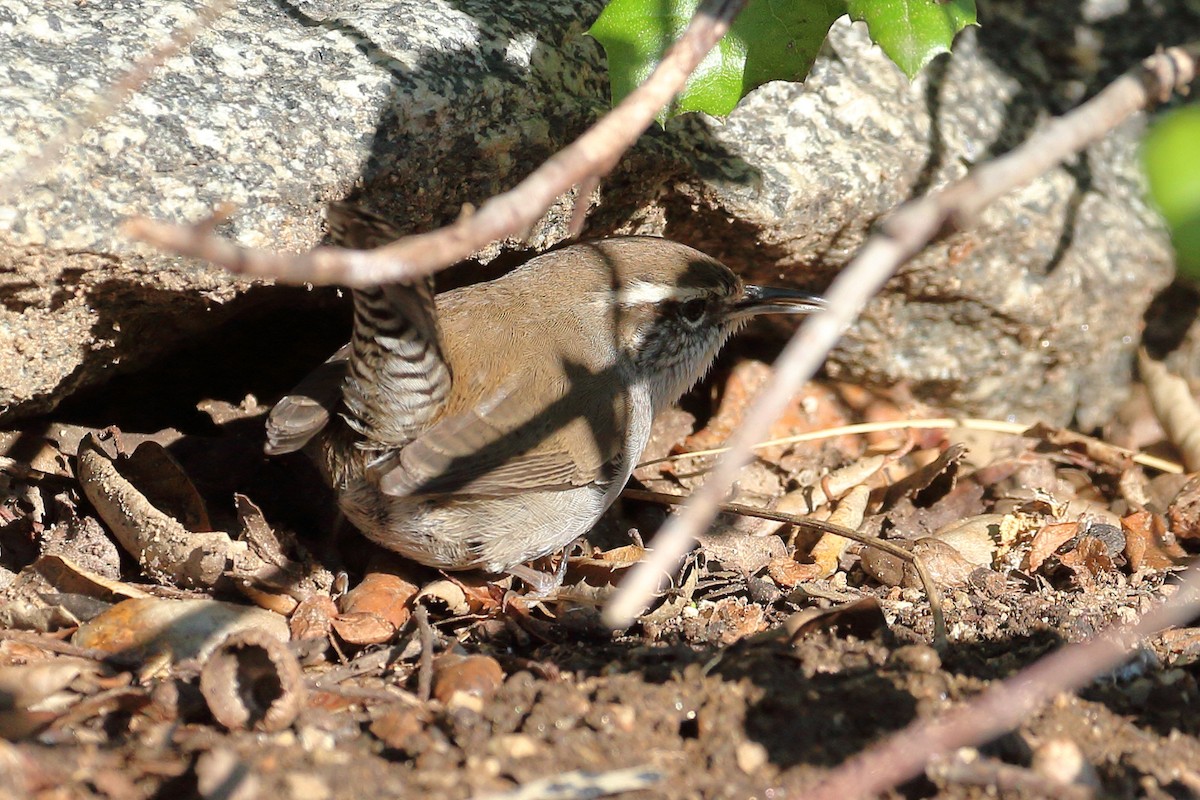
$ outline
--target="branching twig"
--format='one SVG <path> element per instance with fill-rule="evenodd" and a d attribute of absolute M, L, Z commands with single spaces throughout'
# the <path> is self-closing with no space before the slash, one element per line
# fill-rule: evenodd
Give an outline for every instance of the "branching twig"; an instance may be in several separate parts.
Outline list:
<path fill-rule="evenodd" d="M 407 280 L 427 275 L 468 257 L 490 243 L 528 230 L 561 194 L 608 172 L 684 85 L 689 76 L 726 31 L 746 0 L 715 0 L 700 6 L 681 38 L 669 50 L 647 80 L 571 144 L 561 150 L 511 190 L 490 199 L 472 214 L 464 214 L 452 225 L 430 232 L 414 235 L 369 252 L 322 246 L 299 256 L 241 247 L 198 227 L 167 224 L 139 217 L 128 221 L 124 233 L 180 255 L 205 259 L 236 272 L 288 282 L 363 286 Z"/>
<path fill-rule="evenodd" d="M 877 795 L 922 773 L 924 766 L 932 756 L 965 746 L 978 745 L 1020 724 L 1027 716 L 1060 693 L 1080 689 L 1095 675 L 1118 667 L 1130 647 L 1140 639 L 1162 629 L 1186 622 L 1200 607 L 1200 570 L 1194 567 L 1186 572 L 1176 595 L 1144 616 L 1135 626 L 1110 631 L 1090 642 L 1065 646 L 1008 679 L 993 685 L 972 701 L 936 719 L 918 721 L 842 764 L 807 796 L 808 800 L 839 800 Z"/>
<path fill-rule="evenodd" d="M 927 595 L 933 621 L 933 640 L 939 649 L 947 643 L 942 597 L 938 588 L 922 559 L 912 552 L 879 537 L 860 533 L 843 525 L 793 514 L 732 503 L 721 503 L 719 510 L 726 513 L 784 523 L 846 538 L 887 553 L 912 565 Z M 688 498 L 659 492 L 626 488 L 621 495 L 625 498 L 672 505 L 684 505 Z"/>
<path fill-rule="evenodd" d="M 1200 45 L 1170 49 L 1145 60 L 1079 108 L 1055 120 L 1015 150 L 981 166 L 943 190 L 903 205 L 869 238 L 853 261 L 839 274 L 826 294 L 830 308 L 807 318 L 777 360 L 775 374 L 755 400 L 730 442 L 730 451 L 720 459 L 710 476 L 681 513 L 671 519 L 655 538 L 653 553 L 628 576 L 603 613 L 604 622 L 615 628 L 627 627 L 656 592 L 663 573 L 671 574 L 698 533 L 715 517 L 724 494 L 748 461 L 755 443 L 766 438 L 771 424 L 778 419 L 801 384 L 813 376 L 841 334 L 895 270 L 940 235 L 965 226 L 996 197 L 1036 177 L 1101 137 L 1138 111 L 1167 100 L 1173 91 L 1185 91 L 1195 76 Z"/>

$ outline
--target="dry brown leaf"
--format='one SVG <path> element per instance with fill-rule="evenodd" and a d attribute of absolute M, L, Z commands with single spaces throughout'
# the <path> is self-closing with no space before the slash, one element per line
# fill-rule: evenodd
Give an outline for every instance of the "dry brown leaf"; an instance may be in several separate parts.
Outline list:
<path fill-rule="evenodd" d="M 817 569 L 816 578 L 823 579 L 832 576 L 837 570 L 842 556 L 852 543 L 850 539 L 831 533 L 824 533 L 808 553 Z M 852 489 L 838 504 L 828 521 L 834 524 L 857 531 L 862 524 L 870 492 L 869 488 L 863 483 Z"/>
<path fill-rule="evenodd" d="M 59 591 L 64 593 L 84 595 L 109 602 L 119 602 L 120 600 L 150 596 L 147 592 L 133 585 L 120 581 L 108 579 L 84 569 L 66 557 L 58 555 L 42 555 L 30 568 L 38 573 Z"/>
<path fill-rule="evenodd" d="M 952 546 L 968 561 L 977 566 L 992 567 L 999 535 L 999 527 L 1003 520 L 1003 515 L 995 514 L 979 514 L 947 525 L 934 532 L 933 537 Z"/>
<path fill-rule="evenodd" d="M 1036 438 L 1055 448 L 1068 462 L 1092 471 L 1113 474 L 1119 474 L 1133 467 L 1132 455 L 1123 449 L 1086 435 L 1060 428 L 1056 428 L 1039 423 L 1026 430 L 1023 435 Z"/>
<path fill-rule="evenodd" d="M 820 631 L 834 631 L 843 636 L 853 636 L 860 639 L 868 639 L 878 632 L 887 630 L 887 621 L 878 599 L 873 597 L 866 597 L 828 610 L 807 609 L 794 614 L 783 623 L 789 637 L 788 641 L 793 644 L 813 633 Z"/>
<path fill-rule="evenodd" d="M 128 457 L 116 459 L 113 463 L 123 477 L 131 483 L 156 508 L 177 520 L 190 531 L 197 533 L 214 531 L 203 499 L 180 465 L 160 443 L 153 441 L 144 441 Z"/>
<path fill-rule="evenodd" d="M 857 486 L 864 484 L 873 476 L 879 473 L 886 463 L 886 456 L 875 455 L 862 458 L 852 463 L 831 472 L 815 485 L 803 487 L 790 491 L 783 495 L 774 506 L 773 510 L 799 516 L 810 516 L 830 502 L 830 498 L 826 496 L 827 489 L 835 500 Z M 772 522 L 762 526 L 762 535 L 777 534 L 789 524 Z"/>
<path fill-rule="evenodd" d="M 593 586 L 611 586 L 616 584 L 624 572 L 641 561 L 645 554 L 645 548 L 635 544 L 631 544 L 599 552 L 587 557 L 570 558 L 565 581 L 571 584 L 583 582 Z"/>
<path fill-rule="evenodd" d="M 1058 557 L 1060 564 L 1068 571 L 1073 582 L 1084 588 L 1091 586 L 1094 582 L 1096 577 L 1102 573 L 1115 571 L 1116 567 L 1105 542 L 1094 536 L 1085 535 L 1080 537 L 1077 546 Z"/>
<path fill-rule="evenodd" d="M 767 571 L 772 580 L 780 587 L 784 589 L 791 589 L 803 582 L 816 579 L 822 568 L 816 564 L 804 564 L 797 562 L 793 556 L 781 556 L 771 561 L 767 566 Z"/>
<path fill-rule="evenodd" d="M 1026 557 L 1026 568 L 1031 572 L 1037 571 L 1046 560 L 1052 555 L 1064 544 L 1079 534 L 1080 525 L 1077 521 L 1068 523 L 1054 523 L 1043 526 L 1034 536 L 1028 553 Z"/>
<path fill-rule="evenodd" d="M 644 626 L 656 626 L 676 618 L 692 603 L 701 572 L 696 557 L 689 557 L 685 561 L 678 575 L 671 580 L 669 587 L 664 593 L 664 601 L 638 618 Z"/>
<path fill-rule="evenodd" d="M 1131 571 L 1135 572 L 1143 568 L 1156 569 L 1166 569 L 1185 562 L 1189 556 L 1175 541 L 1167 541 L 1165 534 L 1166 525 L 1161 515 L 1153 514 L 1148 511 L 1139 511 L 1122 518 L 1121 524 L 1126 536 L 1124 552 Z"/>
<path fill-rule="evenodd" d="M 401 577 L 387 572 L 370 572 L 363 577 L 362 581 L 339 600 L 339 608 L 344 613 L 366 612 L 376 614 L 398 629 L 408 621 L 412 608 L 412 602 L 418 591 L 418 586 Z"/>
<path fill-rule="evenodd" d="M 1139 374 L 1147 390 L 1151 405 L 1169 440 L 1178 449 L 1189 473 L 1200 471 L 1200 410 L 1185 379 L 1170 373 L 1163 363 L 1151 359 L 1144 348 L 1139 348 L 1138 359 Z"/>
<path fill-rule="evenodd" d="M 288 621 L 292 640 L 326 639 L 332 628 L 332 621 L 338 613 L 336 605 L 330 596 L 313 595 L 299 603 Z"/>
<path fill-rule="evenodd" d="M 1200 539 L 1200 475 L 1193 477 L 1185 483 L 1171 502 L 1167 510 L 1167 517 L 1171 532 L 1180 539 Z"/>
<path fill-rule="evenodd" d="M 914 541 L 912 550 L 913 556 L 921 560 L 927 570 L 934 585 L 941 587 L 961 587 L 967 585 L 977 566 L 963 557 L 953 546 L 941 540 L 930 537 L 925 537 Z M 913 564 L 905 564 L 903 583 L 904 588 L 925 588 Z"/>
<path fill-rule="evenodd" d="M 56 444 L 48 439 L 33 435 L 24 431 L 0 431 L 0 470 L 24 478 L 47 476 L 66 478 L 74 477 L 68 467 L 66 456 Z"/>
<path fill-rule="evenodd" d="M 397 634 L 397 628 L 381 615 L 371 612 L 353 612 L 340 614 L 330 622 L 333 629 L 341 639 L 349 644 L 360 646 L 390 642 Z"/>
<path fill-rule="evenodd" d="M 939 498 L 950 493 L 954 488 L 957 477 L 959 463 L 967 454 L 966 444 L 951 444 L 934 460 L 889 487 L 883 501 L 883 509 L 891 508 L 902 498 L 912 497 L 916 505 L 929 506 Z"/>
<path fill-rule="evenodd" d="M 458 582 L 448 579 L 443 579 L 432 582 L 421 589 L 416 598 L 417 602 L 433 603 L 444 608 L 451 615 L 458 616 L 470 613 L 470 607 L 464 587 Z"/>
<path fill-rule="evenodd" d="M 931 537 L 924 537 L 912 541 L 899 540 L 891 543 L 910 550 L 914 558 L 921 560 L 935 585 L 955 587 L 966 585 L 971 574 L 978 566 L 963 558 L 953 546 Z M 860 562 L 864 571 L 883 586 L 901 586 L 905 588 L 925 588 L 921 578 L 912 562 L 887 552 L 868 547 L 861 552 Z"/>
<path fill-rule="evenodd" d="M 697 615 L 683 619 L 682 632 L 686 638 L 699 642 L 716 642 L 725 647 L 764 631 L 767 626 L 763 606 L 739 597 L 724 597 L 714 602 L 701 603 Z"/>

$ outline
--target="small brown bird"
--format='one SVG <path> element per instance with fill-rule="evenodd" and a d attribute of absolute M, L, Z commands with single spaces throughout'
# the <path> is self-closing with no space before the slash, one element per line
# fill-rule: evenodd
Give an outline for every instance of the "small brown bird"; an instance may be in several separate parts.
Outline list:
<path fill-rule="evenodd" d="M 276 405 L 267 422 L 269 455 L 307 448 L 336 492 L 341 510 L 366 537 L 421 564 L 448 570 L 479 569 L 518 576 L 540 595 L 558 584 L 525 563 L 561 550 L 586 533 L 618 496 L 648 441 L 653 415 L 675 401 L 707 371 L 723 343 L 752 316 L 764 313 L 807 313 L 823 307 L 823 301 L 804 292 L 747 285 L 721 263 L 690 247 L 655 237 L 622 237 L 569 246 L 537 257 L 499 279 L 434 296 L 432 279 L 354 291 L 353 339 Z M 329 227 L 335 243 L 369 249 L 400 238 L 385 221 L 341 204 L 329 208 Z"/>

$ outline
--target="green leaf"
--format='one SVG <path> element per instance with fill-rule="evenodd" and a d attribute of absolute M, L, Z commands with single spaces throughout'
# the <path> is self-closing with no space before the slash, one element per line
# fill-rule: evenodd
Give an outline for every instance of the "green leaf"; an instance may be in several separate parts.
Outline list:
<path fill-rule="evenodd" d="M 866 22 L 871 37 L 911 80 L 934 57 L 940 53 L 949 51 L 955 35 L 966 26 L 977 24 L 975 0 L 848 0 L 849 15 L 854 19 Z"/>
<path fill-rule="evenodd" d="M 701 111 L 715 115 L 728 115 L 744 95 L 769 80 L 802 80 L 808 73 L 832 22 L 847 11 L 843 0 L 750 0 L 728 33 L 699 66 L 680 95 L 659 120 L 690 111 Z M 683 33 L 700 0 L 613 0 L 588 32 L 602 44 L 607 54 L 614 105 L 619 102 L 648 76 L 672 43 Z"/>
<path fill-rule="evenodd" d="M 1149 182 L 1150 194 L 1160 209 L 1168 225 L 1176 251 L 1179 271 L 1193 279 L 1200 279 L 1200 106 L 1193 105 L 1179 109 L 1163 117 L 1146 136 L 1143 147 L 1143 161 Z"/>

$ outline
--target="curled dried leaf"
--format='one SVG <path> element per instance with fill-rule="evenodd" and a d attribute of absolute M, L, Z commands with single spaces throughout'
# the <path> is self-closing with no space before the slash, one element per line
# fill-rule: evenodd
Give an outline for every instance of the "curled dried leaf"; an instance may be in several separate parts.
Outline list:
<path fill-rule="evenodd" d="M 997 548 L 996 544 L 1000 535 L 999 530 L 1004 517 L 999 514 L 981 514 L 957 521 L 938 529 L 932 536 L 952 546 L 968 561 L 977 566 L 991 566 Z"/>
<path fill-rule="evenodd" d="M 816 564 L 802 564 L 790 556 L 781 556 L 771 561 L 767 566 L 768 576 L 780 587 L 784 589 L 791 589 L 803 582 L 816 579 L 822 568 Z"/>
<path fill-rule="evenodd" d="M 815 578 L 828 578 L 837 571 L 840 560 L 852 542 L 844 537 L 831 533 L 823 533 L 818 541 L 809 552 L 815 567 L 817 567 Z M 847 493 L 830 516 L 829 522 L 854 530 L 858 529 L 862 524 L 870 492 L 869 488 L 864 484 L 859 484 Z"/>
<path fill-rule="evenodd" d="M 830 502 L 831 497 L 827 493 L 834 499 L 839 498 L 855 487 L 864 484 L 873 476 L 880 472 L 886 464 L 886 456 L 876 455 L 863 458 L 832 472 L 816 485 L 798 488 L 784 494 L 774 506 L 774 510 L 784 513 L 803 516 L 812 514 Z M 764 528 L 764 535 L 774 533 L 786 527 L 787 523 L 772 523 Z"/>
<path fill-rule="evenodd" d="M 1077 521 L 1068 523 L 1055 523 L 1044 526 L 1035 534 L 1026 558 L 1026 567 L 1031 572 L 1039 569 L 1043 563 L 1063 545 L 1074 538 L 1079 534 L 1080 525 Z"/>
<path fill-rule="evenodd" d="M 966 585 L 977 567 L 962 557 L 953 546 L 932 537 L 924 537 L 911 542 L 898 541 L 893 543 L 910 549 L 915 559 L 920 559 L 925 566 L 934 585 L 955 587 Z M 904 560 L 893 554 L 871 548 L 863 549 L 861 557 L 862 567 L 870 576 L 885 586 L 902 586 L 906 588 L 924 588 L 918 572 L 912 562 Z"/>
<path fill-rule="evenodd" d="M 1186 561 L 1188 555 L 1172 538 L 1168 539 L 1165 521 L 1162 516 L 1148 511 L 1138 511 L 1120 520 L 1125 534 L 1125 554 L 1130 570 L 1135 572 L 1141 568 L 1158 569 L 1166 569 Z"/>
<path fill-rule="evenodd" d="M 1194 476 L 1177 493 L 1167 510 L 1167 517 L 1171 532 L 1180 539 L 1200 539 L 1200 476 Z"/>
<path fill-rule="evenodd" d="M 957 443 L 949 446 L 932 461 L 891 486 L 888 490 L 883 503 L 883 508 L 889 508 L 895 505 L 901 498 L 912 497 L 917 505 L 926 506 L 953 490 L 957 478 L 959 462 L 968 454 L 966 444 Z"/>
<path fill-rule="evenodd" d="M 347 613 L 367 612 L 377 615 L 392 625 L 394 629 L 398 629 L 406 623 L 411 613 L 412 602 L 418 591 L 418 586 L 394 574 L 383 572 L 370 572 L 363 577 L 362 581 L 340 599 L 338 604 L 342 612 Z"/>
<path fill-rule="evenodd" d="M 1189 472 L 1200 471 L 1200 409 L 1186 381 L 1181 377 L 1171 374 L 1165 365 L 1152 359 L 1144 349 L 1139 349 L 1138 358 L 1139 373 L 1146 387 L 1151 405 L 1171 443 L 1178 449 Z"/>
<path fill-rule="evenodd" d="M 835 631 L 844 636 L 854 636 L 860 639 L 868 639 L 877 632 L 887 630 L 887 622 L 882 607 L 875 597 L 867 597 L 826 610 L 808 609 L 794 614 L 784 622 L 784 627 L 789 636 L 789 643 L 794 643 L 816 631 Z"/>
<path fill-rule="evenodd" d="M 1116 569 L 1109 547 L 1102 539 L 1089 535 L 1079 536 L 1078 545 L 1057 557 L 1062 569 L 1070 581 L 1081 588 L 1088 588 L 1094 583 L 1096 578 L 1103 573 L 1111 572 Z"/>
<path fill-rule="evenodd" d="M 465 590 L 458 583 L 448 579 L 442 579 L 431 583 L 422 588 L 415 598 L 417 602 L 433 603 L 442 606 L 452 615 L 461 615 L 469 613 L 470 609 Z"/>
<path fill-rule="evenodd" d="M 335 602 L 329 597 L 322 595 L 313 595 L 299 603 L 288 621 L 292 640 L 326 639 L 331 631 L 332 621 L 338 613 Z"/>
<path fill-rule="evenodd" d="M 914 557 L 922 561 L 935 585 L 947 587 L 960 587 L 968 584 L 977 566 L 966 559 L 952 545 L 929 536 L 915 541 L 912 550 Z M 922 588 L 922 584 L 919 576 L 912 564 L 907 564 L 903 579 L 905 587 Z"/>
<path fill-rule="evenodd" d="M 341 639 L 349 644 L 358 645 L 381 644 L 392 640 L 396 636 L 397 628 L 380 615 L 370 612 L 352 612 L 339 615 L 332 620 L 332 627 Z"/>

